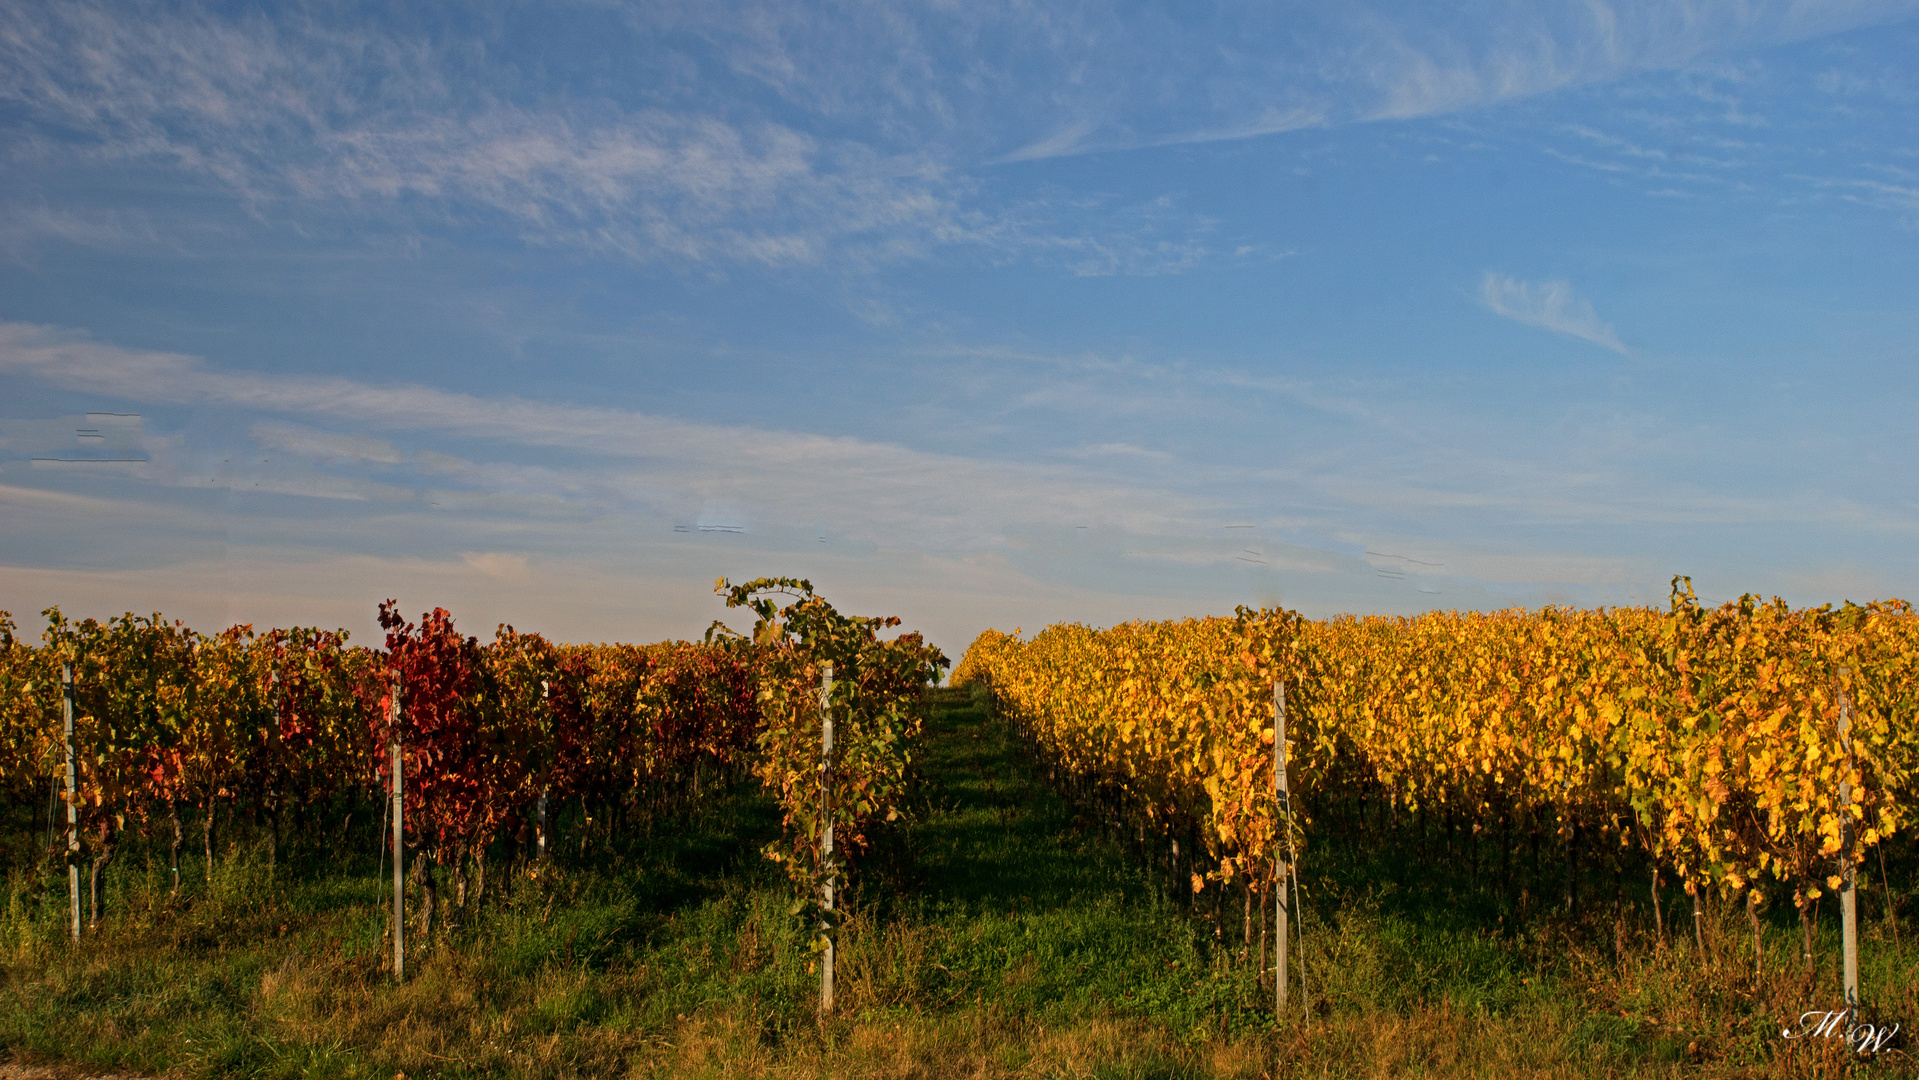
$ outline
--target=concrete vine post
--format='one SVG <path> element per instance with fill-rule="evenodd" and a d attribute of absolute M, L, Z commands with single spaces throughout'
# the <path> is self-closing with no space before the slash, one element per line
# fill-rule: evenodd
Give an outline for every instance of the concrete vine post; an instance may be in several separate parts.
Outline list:
<path fill-rule="evenodd" d="M 1290 780 L 1288 775 L 1286 809 L 1288 828 L 1288 861 L 1296 934 L 1300 946 L 1299 955 L 1295 963 L 1299 970 L 1303 1010 L 1311 1010 L 1311 1001 L 1304 955 L 1303 926 L 1303 908 L 1298 885 L 1298 865 L 1296 845 L 1296 831 L 1293 827 L 1293 812 L 1290 802 Z M 1284 682 L 1280 686 L 1279 703 L 1283 715 L 1285 707 Z M 1289 773 L 1290 759 L 1288 755 L 1287 764 Z"/>
<path fill-rule="evenodd" d="M 75 692 L 73 667 L 70 662 L 62 665 L 63 712 L 65 751 L 65 781 L 68 829 L 67 834 L 67 854 L 70 900 L 70 930 L 72 940 L 77 943 L 81 937 L 81 914 L 79 872 L 79 856 L 80 848 L 77 823 L 77 776 L 74 745 L 74 706 Z"/>
<path fill-rule="evenodd" d="M 393 874 L 393 966 L 396 981 L 404 980 L 404 902 L 403 793 L 404 789 L 402 747 L 400 734 L 401 712 L 401 678 L 396 672 L 391 681 L 388 709 L 391 763 L 391 803 Z"/>
<path fill-rule="evenodd" d="M 1849 1016 L 1858 1007 L 1857 915 L 1854 861 L 1851 856 L 1855 833 L 1852 820 L 1853 787 L 1850 779 L 1856 763 L 1851 735 L 1852 697 L 1843 682 L 1850 670 L 1842 666 L 1838 673 L 1842 681 L 1839 694 L 1838 732 L 1845 758 L 1844 769 L 1839 787 L 1839 805 L 1841 824 L 1841 840 L 1839 863 L 1844 991 Z"/>
<path fill-rule="evenodd" d="M 537 802 L 536 861 L 544 862 L 547 858 L 549 825 L 548 814 L 550 779 L 543 779 Z M 550 711 L 551 705 L 551 686 L 549 680 L 541 680 L 542 700 Z M 548 761 L 543 772 L 550 776 L 552 762 Z"/>
<path fill-rule="evenodd" d="M 830 702 L 834 667 L 830 662 L 822 665 L 819 702 L 822 730 L 822 747 L 819 768 L 819 798 L 822 823 L 821 864 L 823 869 L 821 934 L 824 942 L 819 1007 L 822 1021 L 831 1014 L 834 1005 L 835 979 L 835 934 L 832 924 L 835 901 L 834 830 L 831 813 L 830 775 L 834 740 L 834 726 Z"/>
<path fill-rule="evenodd" d="M 1696 947 L 1700 964 L 1705 968 L 1708 958 L 1706 941 L 1704 937 L 1705 913 L 1703 906 L 1703 889 L 1697 881 L 1688 880 L 1686 884 L 1692 899 Z"/>
<path fill-rule="evenodd" d="M 1285 830 L 1287 843 L 1286 854 L 1282 857 L 1275 843 L 1276 924 L 1275 953 L 1276 1015 L 1284 1015 L 1288 1006 L 1290 974 L 1288 968 L 1289 946 L 1289 911 L 1297 906 L 1296 902 L 1289 903 L 1288 891 L 1295 872 L 1296 853 L 1292 833 L 1284 683 L 1276 680 L 1273 687 L 1274 715 L 1274 777 L 1278 828 Z M 1301 967 L 1302 997 L 1305 993 L 1303 957 Z"/>

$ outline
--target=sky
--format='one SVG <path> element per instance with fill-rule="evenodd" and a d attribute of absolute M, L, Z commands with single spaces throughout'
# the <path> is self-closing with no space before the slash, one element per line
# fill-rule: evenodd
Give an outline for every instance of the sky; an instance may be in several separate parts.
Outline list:
<path fill-rule="evenodd" d="M 1919 342 L 1919 0 L 1390 4 L 886 0 L 216 5 L 0 0 L 0 604 L 31 635 L 51 604 L 74 616 L 159 611 L 207 631 L 230 624 L 342 626 L 372 644 L 377 602 L 445 608 L 483 639 L 501 622 L 572 641 L 697 638 L 724 610 L 713 580 L 804 576 L 845 612 L 898 615 L 957 659 L 978 631 L 1205 615 L 1276 603 L 1314 616 L 1516 606 L 1665 604 L 1676 573 L 1714 604 L 1750 591 L 1803 605 L 1919 595 L 1915 342 Z"/>

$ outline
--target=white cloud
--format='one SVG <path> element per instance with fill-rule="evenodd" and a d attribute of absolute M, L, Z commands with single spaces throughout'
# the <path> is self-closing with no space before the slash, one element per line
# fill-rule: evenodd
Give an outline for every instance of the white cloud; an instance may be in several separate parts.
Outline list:
<path fill-rule="evenodd" d="M 214 481 L 235 491 L 271 491 L 474 513 L 496 521 L 574 522 L 612 513 L 660 523 L 707 521 L 702 508 L 731 507 L 730 525 L 746 522 L 769 544 L 785 529 L 812 536 L 815 528 L 864 543 L 947 552 L 1002 549 L 1016 533 L 1093 522 L 1132 536 L 1202 536 L 1224 520 L 1263 519 L 1289 528 L 1404 531 L 1414 522 L 1465 545 L 1491 520 L 1547 526 L 1638 523 L 1651 527 L 1729 526 L 1755 522 L 1835 525 L 1902 537 L 1918 527 L 1903 514 L 1873 511 L 1823 491 L 1726 492 L 1690 483 L 1644 482 L 1720 439 L 1710 432 L 1681 437 L 1643 417 L 1555 418 L 1551 453 L 1513 453 L 1522 424 L 1468 446 L 1450 435 L 1439 454 L 1431 411 L 1415 392 L 1396 402 L 1369 392 L 1364 409 L 1333 409 L 1324 388 L 1283 382 L 1267 387 L 1206 372 L 1150 372 L 1140 394 L 1161 400 L 1206 388 L 1242 399 L 1251 391 L 1366 427 L 1365 451 L 1266 444 L 1246 462 L 1206 462 L 1115 441 L 1062 448 L 1057 463 L 990 460 L 855 438 L 696 422 L 623 410 L 473 396 L 426 387 L 218 370 L 193 357 L 126 349 L 36 327 L 0 323 L 0 377 L 27 377 L 91 394 L 211 408 L 252 409 L 361 430 L 345 436 L 275 419 L 258 424 L 281 447 L 312 447 L 311 462 L 345 473 L 247 470 L 238 462 Z M 410 433 L 409 442 L 455 437 L 513 458 L 540 447 L 540 463 L 474 460 L 426 448 L 403 454 L 368 430 Z M 185 466 L 164 462 L 160 482 L 185 487 L 210 483 Z M 1098 358 L 1058 358 L 982 349 L 1023 363 L 1104 365 Z M 354 454 L 380 481 L 351 474 Z M 1122 368 L 1113 377 L 1136 380 L 1140 372 Z"/>
<path fill-rule="evenodd" d="M 767 120 L 732 123 L 690 112 L 516 106 L 446 74 L 435 46 L 362 32 L 337 34 L 296 22 L 228 21 L 193 12 L 128 17 L 116 8 L 73 6 L 0 11 L 0 97 L 36 119 L 42 153 L 60 137 L 80 136 L 85 157 L 164 163 L 219 180 L 259 206 L 304 202 L 426 199 L 446 207 L 489 208 L 507 216 L 531 241 L 591 246 L 638 258 L 730 259 L 779 265 L 818 262 L 831 247 L 923 245 L 962 231 L 953 199 L 964 191 L 925 156 L 877 154 L 857 142 L 822 140 Z M 94 244 L 123 238 L 128 226 L 41 212 L 34 228 Z"/>
<path fill-rule="evenodd" d="M 319 462 L 396 464 L 403 460 L 401 452 L 387 441 L 366 436 L 345 435 L 321 431 L 308 427 L 280 422 L 263 421 L 253 425 L 249 434 L 262 446 Z"/>
<path fill-rule="evenodd" d="M 261 215 L 298 220 L 325 213 L 366 214 L 370 204 L 396 220 L 433 225 L 502 222 L 530 244 L 584 248 L 636 261 L 734 262 L 784 267 L 838 263 L 857 268 L 921 256 L 940 247 L 1061 264 L 1080 274 L 1179 272 L 1207 253 L 1193 238 L 1209 224 L 1163 205 L 1107 208 L 1099 201 L 1024 198 L 1004 212 L 983 208 L 978 182 L 952 166 L 952 148 L 936 140 L 879 138 L 835 125 L 830 135 L 803 131 L 805 118 L 759 116 L 735 99 L 705 97 L 634 107 L 562 95 L 526 105 L 458 65 L 465 40 L 407 40 L 359 28 L 347 31 L 302 20 L 225 20 L 197 10 L 129 14 L 116 6 L 0 7 L 0 101 L 15 106 L 14 141 L 36 162 L 162 165 L 227 186 Z M 13 248 L 37 239 L 99 246 L 155 239 L 146 223 L 39 208 L 15 214 Z"/>
<path fill-rule="evenodd" d="M 1368 425 L 1366 439 L 1325 441 L 1318 426 L 1293 441 L 1248 441 L 1243 461 L 1211 462 L 1096 437 L 1057 451 L 1066 464 L 987 460 L 869 440 L 701 423 L 622 410 L 465 395 L 428 387 L 220 370 L 192 356 L 127 349 L 40 327 L 0 323 L 0 385 L 42 381 L 92 398 L 190 406 L 199 431 L 240 430 L 269 446 L 279 472 L 235 460 L 219 484 L 236 495 L 207 501 L 180 455 L 219 460 L 220 449 L 198 444 L 160 456 L 152 479 L 41 475 L 0 462 L 9 560 L 43 569 L 7 568 L 0 605 L 29 610 L 22 594 L 112 596 L 114 588 L 172 590 L 169 611 L 200 587 L 236 618 L 265 603 L 270 610 L 429 593 L 485 627 L 498 617 L 528 627 L 536 614 L 571 637 L 696 632 L 712 614 L 698 581 L 828 565 L 876 602 L 852 610 L 896 610 L 942 620 L 962 647 L 966 636 L 933 602 L 960 604 L 977 622 L 1096 617 L 1223 610 L 1258 589 L 1320 613 L 1488 603 L 1495 582 L 1505 603 L 1573 596 L 1522 592 L 1540 578 L 1610 590 L 1624 573 L 1643 585 L 1670 569 L 1671 536 L 1745 536 L 1753 523 L 1805 527 L 1902 545 L 1919 526 L 1894 509 L 1806 485 L 1740 492 L 1672 478 L 1670 465 L 1726 443 L 1711 433 L 1592 411 L 1489 424 L 1486 434 L 1461 438 L 1456 412 L 1434 412 L 1417 387 L 1365 392 L 1368 408 L 1393 423 Z M 1268 387 L 1199 370 L 1002 349 L 971 352 L 1048 379 L 1059 371 L 1154 383 L 1160 398 L 1210 387 L 1215 401 L 1257 395 L 1262 427 L 1292 427 L 1275 402 L 1329 391 L 1282 380 Z M 642 631 L 620 614 L 637 566 L 685 596 L 678 610 L 707 612 L 690 631 L 646 617 Z M 117 570 L 92 576 L 64 565 L 126 566 L 72 547 L 138 534 L 140 566 L 202 564 L 191 574 Z M 1564 552 L 1566 524 L 1645 530 L 1658 557 L 1596 541 L 1591 551 Z M 1280 537 L 1337 536 L 1355 548 L 1334 558 L 1291 548 Z M 1446 566 L 1416 573 L 1359 558 L 1360 546 Z M 883 563 L 895 584 L 882 596 L 864 567 Z M 1263 540 L 1219 533 L 1220 525 L 1251 522 Z M 455 440 L 467 456 L 404 447 Z M 1581 602 L 1616 602 L 1625 593 L 1579 592 Z M 694 523 L 739 526 L 746 533 L 698 532 Z M 592 590 L 570 578 L 591 563 Z M 329 498 L 323 509 L 288 496 Z"/>
<path fill-rule="evenodd" d="M 81 211 L 49 208 L 45 205 L 15 205 L 0 206 L 0 251 L 28 263 L 43 248 L 55 245 L 67 245 L 98 250 L 120 250 L 152 247 L 160 241 L 159 232 L 143 215 L 132 210 L 104 209 Z"/>
<path fill-rule="evenodd" d="M 1647 2 L 1477 7 L 1448 15 L 1229 3 L 1199 22 L 1149 7 L 1123 16 L 1103 4 L 845 5 L 753 1 L 633 10 L 625 35 L 604 45 L 641 61 L 607 97 L 529 85 L 472 65 L 470 55 L 497 43 L 445 31 L 431 38 L 303 18 L 224 17 L 194 5 L 163 10 L 95 2 L 0 6 L 0 92 L 14 164 L 164 165 L 238 192 L 256 214 L 299 221 L 317 214 L 364 214 L 372 203 L 404 226 L 502 224 L 530 243 L 581 247 L 634 260 L 864 267 L 953 248 L 1060 264 L 1079 274 L 1182 272 L 1204 257 L 1211 223 L 1183 211 L 1016 198 L 1000 205 L 976 164 L 1246 137 L 1307 127 L 1447 113 L 1653 68 L 1679 66 L 1727 48 L 1803 38 L 1910 14 L 1914 3 L 1873 0 L 1828 5 Z M 0 243 L 154 244 L 150 223 L 60 208 L 19 208 Z"/>
<path fill-rule="evenodd" d="M 1481 299 L 1494 312 L 1507 318 L 1577 338 L 1626 355 L 1630 351 L 1617 338 L 1612 327 L 1600 321 L 1590 302 L 1574 296 L 1566 281 L 1526 282 L 1488 271 L 1482 280 Z"/>
<path fill-rule="evenodd" d="M 619 501 L 660 511 L 714 499 L 752 507 L 769 520 L 799 526 L 829 519 L 835 531 L 876 542 L 964 549 L 997 544 L 1009 523 L 1060 521 L 1094 512 L 1137 532 L 1181 531 L 1206 518 L 1210 502 L 1202 496 L 1096 478 L 1074 467 L 984 461 L 851 438 L 700 423 L 621 410 L 543 403 L 517 398 L 484 398 L 415 385 L 380 386 L 343 379 L 220 371 L 191 356 L 125 349 L 42 327 L 0 323 L 0 374 L 34 378 L 63 388 L 139 401 L 219 406 L 286 414 L 391 431 L 430 432 L 504 444 L 569 450 L 587 461 L 578 468 L 476 463 L 426 450 L 407 457 L 421 471 L 524 497 L 574 496 Z M 397 462 L 399 454 L 384 440 L 328 434 L 271 420 L 254 428 L 255 435 L 283 449 L 304 448 L 317 461 Z"/>
<path fill-rule="evenodd" d="M 726 67 L 809 114 L 957 148 L 963 157 L 1015 161 L 1260 135 L 1312 126 L 1439 115 L 1650 70 L 1680 68 L 1731 50 L 1786 43 L 1905 18 L 1919 8 L 1910 0 L 1857 0 L 1812 4 L 1785 0 L 1576 0 L 1521 5 L 1485 0 L 1448 5 L 1322 4 L 1226 0 L 1196 14 L 1189 4 L 1138 4 L 1122 9 L 1089 0 L 1042 4 L 1003 0 L 950 4 L 901 0 L 842 4 L 784 0 L 720 0 L 700 5 L 632 5 L 633 19 L 650 32 L 690 32 L 713 44 Z"/>
<path fill-rule="evenodd" d="M 463 562 L 488 577 L 505 581 L 525 581 L 530 575 L 528 556 L 499 552 L 468 552 L 461 555 Z"/>
<path fill-rule="evenodd" d="M 1077 448 L 1067 452 L 1067 456 L 1088 459 L 1115 458 L 1124 459 L 1147 459 L 1157 461 L 1172 461 L 1172 455 L 1164 451 L 1146 448 L 1126 443 L 1103 443 Z"/>

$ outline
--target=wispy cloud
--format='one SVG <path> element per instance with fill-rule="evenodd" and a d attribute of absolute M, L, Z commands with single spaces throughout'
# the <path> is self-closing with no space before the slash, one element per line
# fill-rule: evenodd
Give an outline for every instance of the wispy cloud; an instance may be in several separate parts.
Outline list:
<path fill-rule="evenodd" d="M 525 498 L 572 498 L 663 513 L 717 499 L 756 507 L 764 519 L 800 527 L 830 515 L 841 532 L 875 542 L 967 548 L 1000 544 L 1009 524 L 1052 522 L 1090 514 L 1144 533 L 1188 530 L 1212 513 L 1207 497 L 1101 477 L 1072 466 L 985 461 L 853 438 L 702 423 L 623 410 L 474 396 L 418 385 L 376 385 L 345 379 L 221 371 L 192 356 L 127 349 L 40 327 L 0 323 L 0 373 L 122 400 L 214 406 L 295 415 L 338 425 L 484 439 L 492 443 L 568 451 L 580 456 L 580 465 L 484 464 L 425 450 L 406 455 L 403 462 L 429 485 L 436 479 Z M 327 432 L 275 420 L 253 427 L 256 442 L 322 465 L 399 465 L 403 456 L 384 438 Z"/>
<path fill-rule="evenodd" d="M 80 4 L 47 9 L 8 8 L 0 19 L 0 96 L 34 120 L 32 145 L 45 155 L 59 145 L 88 158 L 166 164 L 226 185 L 259 208 L 285 212 L 296 203 L 408 202 L 498 213 L 534 243 L 590 246 L 637 258 L 729 259 L 774 265 L 815 264 L 834 248 L 853 247 L 872 253 L 930 244 L 963 230 L 955 201 L 965 190 L 924 155 L 879 154 L 854 141 L 821 139 L 767 120 L 735 122 L 687 111 L 516 105 L 449 71 L 438 45 L 365 33 L 335 33 L 304 23 L 232 22 L 193 12 L 130 18 L 117 9 Z M 71 224 L 44 213 L 49 227 Z"/>
<path fill-rule="evenodd" d="M 1366 1 L 1337 5 L 1236 0 L 1208 5 L 1203 17 L 1178 4 L 1139 4 L 1122 10 L 1087 0 L 1039 5 L 1003 0 L 958 5 L 897 2 L 826 4 L 789 0 L 724 0 L 692 6 L 632 5 L 634 21 L 645 28 L 695 34 L 712 45 L 728 69 L 809 113 L 950 146 L 963 158 L 1015 161 L 1261 135 L 1312 126 L 1442 115 L 1651 70 L 1683 67 L 1731 50 L 1796 41 L 1908 17 L 1919 7 L 1910 0 L 1844 0 L 1814 5 L 1781 0 L 1625 0 L 1517 5 L 1488 0 L 1424 7 Z"/>
<path fill-rule="evenodd" d="M 1243 594 L 1254 557 L 1285 577 L 1287 601 L 1323 612 L 1424 607 L 1433 588 L 1450 604 L 1489 602 L 1472 582 L 1604 581 L 1629 568 L 1637 581 L 1657 576 L 1670 556 L 1565 546 L 1567 526 L 1631 524 L 1666 537 L 1709 529 L 1737 535 L 1756 522 L 1821 529 L 1903 543 L 1919 529 L 1908 515 L 1811 485 L 1730 491 L 1672 478 L 1674 461 L 1746 454 L 1713 433 L 1600 409 L 1486 423 L 1484 433 L 1461 438 L 1458 411 L 1434 408 L 1421 387 L 1369 388 L 1367 439 L 1324 438 L 1327 427 L 1295 424 L 1309 407 L 1331 420 L 1352 418 L 1307 400 L 1332 388 L 1121 359 L 984 349 L 969 354 L 1047 382 L 1064 374 L 1134 384 L 1157 400 L 1204 393 L 1212 403 L 1258 397 L 1258 428 L 1225 432 L 1239 460 L 1208 459 L 1182 437 L 1159 449 L 1150 429 L 1119 433 L 1103 420 L 1046 460 L 929 452 L 893 442 L 693 421 L 626 410 L 464 394 L 427 386 L 222 369 L 190 355 L 130 349 L 43 327 L 0 323 L 0 385 L 48 384 L 98 401 L 190 406 L 198 424 L 248 433 L 213 480 L 219 499 L 178 460 L 187 449 L 152 436 L 154 465 L 139 477 L 57 477 L 79 494 L 39 491 L 55 479 L 0 461 L 0 488 L 14 561 L 27 549 L 51 552 L 32 565 L 69 566 L 73 538 L 142 534 L 146 561 L 199 558 L 243 535 L 254 550 L 233 557 L 255 569 L 369 554 L 408 555 L 468 577 L 477 597 L 495 584 L 516 598 L 579 559 L 605 567 L 640 550 L 651 573 L 701 580 L 831 555 L 854 581 L 866 579 L 843 540 L 877 558 L 925 559 L 953 584 L 957 559 L 1002 558 L 1012 570 L 975 585 L 1014 611 L 1029 579 L 1100 592 L 1117 618 L 1141 615 L 1140 589 L 1191 605 Z M 1357 555 L 1366 547 L 1445 567 L 1391 578 Z M 1350 540 L 1354 551 L 1331 561 L 1276 542 L 1292 534 Z M 20 449 L 72 432 L 73 422 L 38 421 L 15 432 Z M 419 579 L 379 575 L 355 586 L 384 596 L 434 580 L 425 562 Z M 1274 543 L 1225 543 L 1221 526 L 1255 522 Z M 746 533 L 670 531 L 674 522 L 733 525 Z M 674 563 L 674 544 L 707 553 Z M 190 453 L 222 458 L 204 439 Z M 328 500 L 324 512 L 291 499 Z M 1093 607 L 1048 618 L 1086 618 Z M 901 609 L 928 611 L 924 596 Z"/>
<path fill-rule="evenodd" d="M 622 410 L 469 395 L 424 386 L 220 370 L 195 357 L 123 348 L 40 327 L 0 323 L 0 373 L 117 399 L 280 414 L 322 426 L 265 418 L 251 426 L 253 443 L 311 470 L 248 472 L 236 462 L 220 483 L 233 489 L 390 501 L 400 497 L 537 514 L 617 511 L 690 518 L 704 505 L 751 507 L 756 521 L 797 529 L 830 517 L 837 533 L 880 544 L 965 550 L 1000 547 L 1014 530 L 1093 521 L 1136 535 L 1196 535 L 1230 514 L 1245 514 L 1244 491 L 1259 490 L 1304 526 L 1436 510 L 1469 517 L 1488 512 L 1559 521 L 1730 521 L 1828 513 L 1771 499 L 1729 500 L 1690 490 L 1649 492 L 1626 480 L 1662 452 L 1655 439 L 1614 437 L 1603 427 L 1567 452 L 1573 460 L 1507 459 L 1487 450 L 1434 455 L 1431 441 L 1386 401 L 1365 409 L 1369 430 L 1392 436 L 1396 447 L 1361 457 L 1335 453 L 1258 465 L 1209 463 L 1124 441 L 1065 447 L 1053 463 L 1008 461 L 930 452 L 872 440 L 698 422 Z M 1100 370 L 1160 402 L 1176 394 L 1268 394 L 1326 412 L 1313 387 L 1273 383 L 1077 358 L 1063 361 Z M 402 434 L 415 443 L 450 437 L 499 449 L 509 460 L 478 461 L 432 449 L 407 451 L 367 431 Z M 154 472 L 163 482 L 200 483 L 161 449 Z M 543 448 L 541 464 L 517 462 L 514 447 Z"/>
<path fill-rule="evenodd" d="M 1835 44 L 1823 51 L 1845 54 L 1872 77 L 1840 87 L 1825 75 L 1808 76 L 1793 55 L 1745 57 L 1737 63 L 1705 63 L 1677 70 L 1642 72 L 1604 88 L 1575 95 L 1579 119 L 1569 122 L 1564 100 L 1543 101 L 1504 112 L 1499 123 L 1471 124 L 1476 136 L 1495 144 L 1510 139 L 1567 166 L 1603 174 L 1610 185 L 1638 185 L 1646 197 L 1695 197 L 1724 202 L 1791 207 L 1800 214 L 1808 204 L 1846 202 L 1909 220 L 1914 203 L 1907 170 L 1912 152 L 1889 135 L 1907 120 L 1915 92 L 1904 69 L 1872 69 L 1883 61 L 1859 55 L 1856 46 Z M 1882 47 L 1895 55 L 1912 40 L 1916 29 L 1910 24 L 1885 33 Z"/>
<path fill-rule="evenodd" d="M 367 436 L 338 434 L 282 422 L 263 421 L 253 425 L 249 435 L 262 446 L 322 463 L 363 463 L 396 464 L 404 460 L 402 453 L 388 441 Z"/>
<path fill-rule="evenodd" d="M 1566 281 L 1525 282 L 1489 271 L 1483 277 L 1480 293 L 1482 301 L 1494 312 L 1512 320 L 1574 337 L 1623 354 L 1630 352 L 1618 339 L 1611 325 L 1600 321 L 1591 303 L 1574 295 Z"/>
<path fill-rule="evenodd" d="M 1106 195 L 1077 195 L 1050 189 L 1032 198 L 1022 200 L 992 216 L 981 215 L 970 221 L 965 240 L 994 252 L 1054 263 L 1081 277 L 1146 276 L 1181 273 L 1199 265 L 1213 252 L 1208 243 L 1219 222 L 1186 211 L 1176 196 L 1166 195 L 1128 204 Z"/>
<path fill-rule="evenodd" d="M 647 105 L 565 95 L 527 103 L 461 60 L 474 41 L 412 38 L 303 20 L 224 19 L 198 8 L 130 13 L 113 4 L 0 7 L 0 101 L 11 105 L 15 162 L 171 168 L 231 190 L 257 215 L 300 221 L 315 215 L 378 212 L 404 225 L 501 226 L 530 244 L 586 249 L 630 260 L 865 268 L 950 250 L 1061 265 L 1078 274 L 1178 273 L 1207 253 L 1193 238 L 1209 224 L 1164 204 L 1122 205 L 1053 193 L 998 203 L 985 198 L 948 143 L 926 131 L 910 138 L 743 107 L 739 100 L 665 93 L 641 79 L 628 88 Z M 39 207 L 12 228 L 81 243 L 125 242 L 127 225 Z M 633 47 L 670 60 L 672 48 L 639 39 Z"/>
<path fill-rule="evenodd" d="M 114 209 L 80 211 L 50 208 L 43 202 L 37 205 L 0 205 L 0 252 L 29 262 L 44 249 L 56 245 L 106 251 L 153 248 L 161 242 L 158 230 L 138 212 Z"/>
<path fill-rule="evenodd" d="M 470 57 L 512 51 L 444 18 L 433 37 L 306 18 L 228 17 L 191 4 L 165 10 L 82 2 L 0 7 L 0 99 L 12 162 L 163 165 L 236 192 L 256 213 L 289 218 L 380 210 L 423 225 L 492 223 L 533 244 L 586 248 L 631 260 L 868 267 L 955 249 L 1058 264 L 1078 274 L 1181 272 L 1205 256 L 1209 223 L 1195 216 L 1056 199 L 1005 198 L 981 185 L 979 164 L 1248 137 L 1315 126 L 1443 114 L 1692 60 L 1730 46 L 1801 38 L 1910 13 L 1906 0 L 1860 0 L 1803 11 L 1800 5 L 1644 1 L 1520 10 L 1488 2 L 1448 18 L 1356 7 L 1342 12 L 1231 2 L 1197 23 L 1151 7 L 1125 16 L 1098 4 L 822 5 L 773 0 L 630 10 L 627 25 L 596 47 L 650 60 L 600 93 L 532 93 Z M 55 208 L 41 212 L 35 232 L 92 244 L 142 239 L 137 227 Z"/>

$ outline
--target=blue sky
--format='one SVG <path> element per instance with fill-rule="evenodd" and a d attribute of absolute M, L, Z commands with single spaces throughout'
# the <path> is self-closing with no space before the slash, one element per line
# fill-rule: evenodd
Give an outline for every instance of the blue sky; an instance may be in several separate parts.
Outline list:
<path fill-rule="evenodd" d="M 1663 603 L 1671 574 L 1691 574 L 1709 601 L 1760 591 L 1803 604 L 1919 593 L 1914 351 L 1919 273 L 1919 3 L 1301 4 L 809 3 L 206 6 L 0 2 L 0 609 L 98 614 L 158 609 L 195 623 L 341 624 L 368 639 L 378 599 L 449 608 L 471 633 L 505 622 L 574 640 L 694 637 L 718 615 L 714 577 L 808 576 L 847 611 L 900 614 L 956 656 L 979 629 L 1221 613 L 1240 603 L 1283 603 L 1313 614 L 1546 604 Z"/>

